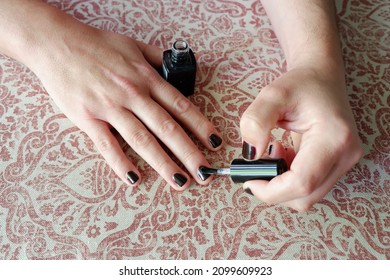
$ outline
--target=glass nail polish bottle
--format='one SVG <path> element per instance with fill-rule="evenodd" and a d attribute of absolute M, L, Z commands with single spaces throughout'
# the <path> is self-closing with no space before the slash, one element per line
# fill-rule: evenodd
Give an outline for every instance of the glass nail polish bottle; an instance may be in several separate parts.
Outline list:
<path fill-rule="evenodd" d="M 188 43 L 182 40 L 177 40 L 173 45 L 171 49 L 163 52 L 162 75 L 164 78 L 166 80 L 180 91 L 184 95 L 188 97 L 194 93 L 195 80 L 196 76 L 196 60 L 193 51 L 189 47 Z"/>

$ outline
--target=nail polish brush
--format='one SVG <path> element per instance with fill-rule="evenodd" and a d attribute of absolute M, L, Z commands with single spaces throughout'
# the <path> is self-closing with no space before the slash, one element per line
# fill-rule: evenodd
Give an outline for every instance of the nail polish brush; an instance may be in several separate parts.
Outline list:
<path fill-rule="evenodd" d="M 243 159 L 234 159 L 231 163 L 230 168 L 211 168 L 202 166 L 198 170 L 203 174 L 229 175 L 234 183 L 243 183 L 250 180 L 270 180 L 279 175 L 287 171 L 287 165 L 285 159 L 279 158 L 281 159 L 261 159 L 252 161 L 248 161 Z"/>

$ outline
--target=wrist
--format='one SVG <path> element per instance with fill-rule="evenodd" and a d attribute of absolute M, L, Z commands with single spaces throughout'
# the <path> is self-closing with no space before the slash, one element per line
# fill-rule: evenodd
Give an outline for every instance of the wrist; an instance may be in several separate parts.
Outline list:
<path fill-rule="evenodd" d="M 340 47 L 339 48 L 338 42 L 333 44 L 333 45 L 328 42 L 322 45 L 318 45 L 311 48 L 303 48 L 294 52 L 290 52 L 290 56 L 286 55 L 287 65 L 287 70 L 289 71 L 293 69 L 300 68 L 310 68 L 315 70 L 325 77 L 323 78 L 330 77 L 334 78 L 337 77 L 344 82 L 344 65 Z"/>
<path fill-rule="evenodd" d="M 58 58 L 52 57 L 62 52 L 66 47 L 65 41 L 68 36 L 76 30 L 75 25 L 83 25 L 75 19 L 52 6 L 41 1 L 23 1 L 15 3 L 9 3 L 12 1 L 6 1 L 0 5 L 0 8 L 5 10 L 3 14 L 0 13 L 0 52 L 24 64 L 35 72 L 46 62 L 50 61 L 54 61 Z"/>
<path fill-rule="evenodd" d="M 25 64 L 25 59 L 29 56 L 33 56 L 35 52 L 32 52 L 31 47 L 38 44 L 37 40 L 40 33 L 45 32 L 48 26 L 42 23 L 47 17 L 48 6 L 40 1 L 25 1 L 11 0 L 9 1 L 1 1 L 0 6 L 0 52 Z"/>

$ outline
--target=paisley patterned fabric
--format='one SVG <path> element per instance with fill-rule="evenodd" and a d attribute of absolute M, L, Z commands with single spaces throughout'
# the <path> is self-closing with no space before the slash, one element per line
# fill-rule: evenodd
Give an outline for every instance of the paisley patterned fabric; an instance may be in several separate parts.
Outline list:
<path fill-rule="evenodd" d="M 332 191 L 308 213 L 298 213 L 282 206 L 269 206 L 248 195 L 228 178 L 217 178 L 207 186 L 194 185 L 183 193 L 175 192 L 141 159 L 123 142 L 122 147 L 144 175 L 143 184 L 131 189 L 119 180 L 97 151 L 90 139 L 67 119 L 54 104 L 34 74 L 21 64 L 5 56 L 0 56 L 0 259 L 390 259 L 390 3 L 386 0 L 338 0 L 337 15 L 346 67 L 349 98 L 364 147 L 364 158 L 336 184 Z M 195 94 L 190 98 L 215 125 L 224 137 L 225 147 L 217 152 L 209 152 L 194 139 L 209 161 L 216 166 L 226 165 L 241 153 L 241 139 L 239 129 L 239 118 L 260 90 L 286 70 L 285 58 L 260 1 L 256 0 L 127 0 L 76 0 L 58 1 L 52 0 L 48 2 L 83 22 L 102 29 L 111 30 L 166 49 L 177 39 L 186 39 L 198 56 L 198 69 Z M 274 130 L 273 137 L 282 139 L 287 146 L 290 142 L 288 132 Z"/>

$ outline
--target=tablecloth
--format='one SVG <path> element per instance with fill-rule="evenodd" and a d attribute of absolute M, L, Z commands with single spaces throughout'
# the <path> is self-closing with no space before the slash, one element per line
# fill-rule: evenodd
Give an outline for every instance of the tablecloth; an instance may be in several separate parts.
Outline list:
<path fill-rule="evenodd" d="M 138 167 L 144 178 L 142 185 L 131 188 L 118 179 L 87 136 L 70 122 L 54 104 L 36 76 L 25 66 L 5 56 L 0 57 L 0 259 L 386 259 L 390 258 L 390 67 L 390 3 L 386 0 L 337 0 L 337 17 L 345 63 L 348 94 L 364 149 L 363 158 L 355 167 L 339 180 L 332 190 L 307 213 L 299 213 L 287 207 L 266 204 L 245 193 L 239 185 L 232 183 L 228 177 L 219 177 L 206 186 L 194 184 L 182 194 L 175 191 L 122 141 L 121 146 Z M 83 22 L 99 28 L 114 31 L 168 50 L 176 39 L 186 39 L 199 58 L 195 94 L 189 98 L 221 133 L 224 141 L 224 148 L 217 152 L 210 152 L 194 139 L 210 163 L 216 166 L 226 165 L 234 158 L 241 156 L 240 116 L 263 87 L 286 71 L 285 58 L 265 11 L 259 0 L 155 0 L 85 0 L 52 1 L 48 2 Z M 272 137 L 289 146 L 290 140 L 287 131 L 275 130 Z"/>

